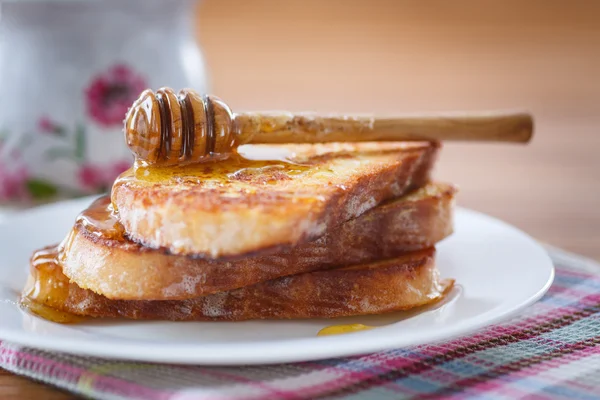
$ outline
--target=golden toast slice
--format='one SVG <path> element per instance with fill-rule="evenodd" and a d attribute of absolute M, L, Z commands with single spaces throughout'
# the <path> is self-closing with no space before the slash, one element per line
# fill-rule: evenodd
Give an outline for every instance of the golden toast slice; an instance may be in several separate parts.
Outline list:
<path fill-rule="evenodd" d="M 31 275 L 23 293 L 22 304 L 28 304 L 31 310 L 36 311 L 35 305 L 49 308 L 54 311 L 89 317 L 122 317 L 136 319 L 187 321 L 216 320 L 236 321 L 254 319 L 327 318 L 356 315 L 377 314 L 421 306 L 440 299 L 454 281 L 440 281 L 434 261 L 435 250 L 431 248 L 406 254 L 400 257 L 375 263 L 323 271 L 318 271 L 284 277 L 229 291 L 186 300 L 158 301 L 112 300 L 88 290 L 79 287 L 63 274 L 55 253 L 56 248 L 49 248 L 42 257 L 37 257 L 31 266 Z M 49 314 L 47 310 L 39 313 L 45 317 Z"/>
<path fill-rule="evenodd" d="M 174 255 L 158 250 L 148 248 L 127 239 L 121 227 L 110 213 L 110 200 L 105 197 L 98 200 L 79 216 L 68 238 L 61 245 L 61 263 L 64 274 L 79 286 L 111 299 L 134 300 L 180 300 L 238 288 L 288 275 L 365 263 L 398 256 L 403 253 L 431 247 L 451 233 L 454 200 L 456 189 L 452 184 L 431 183 L 405 196 L 385 203 L 366 212 L 357 218 L 344 223 L 320 238 L 272 254 L 255 256 L 233 261 L 217 261 Z"/>
<path fill-rule="evenodd" d="M 427 182 L 440 145 L 426 142 L 368 143 L 344 143 L 246 146 L 240 151 L 244 157 L 234 157 L 230 160 L 182 167 L 161 167 L 137 165 L 119 178 L 112 189 L 112 201 L 129 238 L 148 247 L 168 249 L 173 254 L 204 256 L 210 258 L 239 257 L 265 250 L 275 251 L 279 248 L 318 238 L 342 223 L 358 216 L 388 199 L 401 196 L 411 189 L 421 187 Z"/>

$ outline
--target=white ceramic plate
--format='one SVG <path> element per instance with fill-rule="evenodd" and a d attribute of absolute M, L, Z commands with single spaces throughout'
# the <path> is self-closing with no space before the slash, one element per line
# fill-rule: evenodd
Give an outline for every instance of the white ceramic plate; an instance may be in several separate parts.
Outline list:
<path fill-rule="evenodd" d="M 549 288 L 554 276 L 553 265 L 542 247 L 527 235 L 504 223 L 479 213 L 462 209 L 457 210 L 454 234 L 438 246 L 437 262 L 442 276 L 455 278 L 458 285 L 444 302 L 419 313 L 397 313 L 379 316 L 345 318 L 336 320 L 273 321 L 225 323 L 217 322 L 171 322 L 93 321 L 70 325 L 52 323 L 22 311 L 16 301 L 27 276 L 29 256 L 34 249 L 59 241 L 68 232 L 75 217 L 91 200 L 81 199 L 52 205 L 32 210 L 6 220 L 0 224 L 0 339 L 37 348 L 84 355 L 157 362 L 222 365 L 275 363 L 312 360 L 353 355 L 432 342 L 467 334 L 485 326 L 502 320 L 538 300 Z M 317 332 L 325 326 L 341 323 L 360 323 L 382 327 L 376 329 L 343 335 L 316 337 Z"/>

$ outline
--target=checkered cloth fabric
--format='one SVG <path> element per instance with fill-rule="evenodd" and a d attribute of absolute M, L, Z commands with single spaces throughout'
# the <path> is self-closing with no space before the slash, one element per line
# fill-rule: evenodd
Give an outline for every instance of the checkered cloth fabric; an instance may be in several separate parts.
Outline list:
<path fill-rule="evenodd" d="M 0 366 L 10 371 L 90 398 L 103 399 L 298 399 L 310 398 L 387 399 L 417 398 L 554 399 L 600 399 L 600 264 L 554 249 L 548 250 L 556 265 L 556 280 L 546 296 L 518 317 L 506 323 L 489 327 L 469 336 L 441 343 L 382 352 L 364 356 L 291 364 L 249 367 L 214 367 L 184 366 L 116 361 L 52 353 L 19 346 L 4 342 L 0 344 Z"/>

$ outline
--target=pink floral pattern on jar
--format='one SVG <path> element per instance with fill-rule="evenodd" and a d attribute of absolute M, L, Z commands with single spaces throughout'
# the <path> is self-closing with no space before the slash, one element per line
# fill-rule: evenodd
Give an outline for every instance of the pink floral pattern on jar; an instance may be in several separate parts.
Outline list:
<path fill-rule="evenodd" d="M 95 193 L 109 191 L 117 177 L 131 166 L 131 161 L 121 160 L 116 162 L 105 165 L 94 164 L 86 163 L 81 166 L 78 172 L 78 178 L 81 188 L 88 193 Z"/>
<path fill-rule="evenodd" d="M 60 123 L 50 115 L 42 114 L 37 118 L 36 126 L 38 134 L 53 137 L 42 155 L 42 159 L 49 163 L 59 161 L 69 164 L 74 174 L 74 182 L 68 183 L 55 181 L 32 173 L 20 152 L 32 142 L 14 143 L 4 146 L 1 138 L 9 136 L 7 131 L 0 132 L 0 202 L 15 201 L 44 201 L 51 200 L 60 195 L 78 196 L 88 194 L 104 193 L 110 190 L 115 179 L 132 164 L 132 158 L 128 159 L 119 158 L 115 161 L 96 163 L 90 162 L 89 153 L 91 144 L 89 135 L 94 131 L 83 121 L 72 125 Z M 119 63 L 94 78 L 85 90 L 86 109 L 91 121 L 103 127 L 102 131 L 114 131 L 114 127 L 122 125 L 127 111 L 133 102 L 146 87 L 146 81 L 131 69 Z"/>
<path fill-rule="evenodd" d="M 0 201 L 15 200 L 30 200 L 30 193 L 28 185 L 29 174 L 24 162 L 19 152 L 15 148 L 8 151 L 5 150 L 0 142 Z"/>
<path fill-rule="evenodd" d="M 54 122 L 49 116 L 43 116 L 38 119 L 38 129 L 41 133 L 45 134 L 56 135 L 62 136 L 64 133 L 64 129 L 59 125 Z"/>
<path fill-rule="evenodd" d="M 88 129 L 84 124 L 78 124 L 72 128 L 63 125 L 46 116 L 41 116 L 37 122 L 38 129 L 42 135 L 53 135 L 59 140 L 45 152 L 45 158 L 51 161 L 60 159 L 69 163 L 75 167 L 75 178 L 76 192 L 71 192 L 71 195 L 82 195 L 106 192 L 110 190 L 114 181 L 118 176 L 132 165 L 133 158 L 120 159 L 106 163 L 93 163 L 88 160 Z M 62 192 L 64 188 L 59 187 L 48 181 L 40 181 L 37 185 L 42 191 L 40 196 L 35 196 L 39 198 L 47 194 Z"/>
<path fill-rule="evenodd" d="M 106 72 L 95 77 L 86 90 L 86 104 L 87 112 L 92 119 L 101 126 L 110 127 L 122 124 L 127 110 L 139 95 L 147 86 L 145 79 L 140 76 L 127 66 L 123 65 L 115 65 Z"/>

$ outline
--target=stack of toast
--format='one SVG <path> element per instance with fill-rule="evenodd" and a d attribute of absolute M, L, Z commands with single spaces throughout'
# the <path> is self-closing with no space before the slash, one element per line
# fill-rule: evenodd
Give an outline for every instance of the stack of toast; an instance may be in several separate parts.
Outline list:
<path fill-rule="evenodd" d="M 310 318 L 325 318 L 382 313 L 424 305 L 440 299 L 454 282 L 441 279 L 435 265 L 435 244 L 452 233 L 453 207 L 456 189 L 453 185 L 432 182 L 431 173 L 440 145 L 426 142 L 345 143 L 243 146 L 229 160 L 181 166 L 152 166 L 136 163 L 114 183 L 110 196 L 101 197 L 80 214 L 71 231 L 60 244 L 36 251 L 31 260 L 30 274 L 21 302 L 38 314 L 57 321 L 67 322 L 71 316 L 177 320 L 228 320 Z"/>

